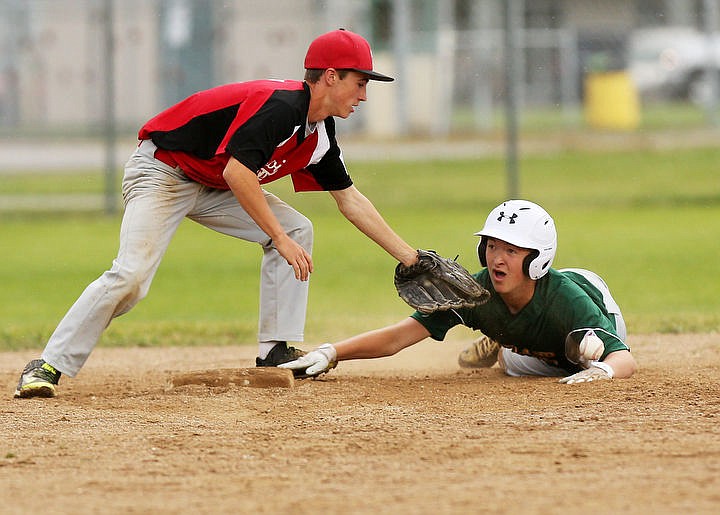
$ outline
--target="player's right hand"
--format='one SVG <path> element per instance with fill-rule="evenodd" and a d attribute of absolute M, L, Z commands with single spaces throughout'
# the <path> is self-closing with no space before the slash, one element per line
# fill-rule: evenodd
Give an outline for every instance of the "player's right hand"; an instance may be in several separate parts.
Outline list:
<path fill-rule="evenodd" d="M 337 365 L 337 353 L 333 345 L 329 343 L 325 343 L 312 351 L 293 361 L 278 365 L 278 368 L 284 368 L 294 370 L 305 370 L 305 375 L 310 376 L 316 376 L 326 372 L 333 368 Z"/>

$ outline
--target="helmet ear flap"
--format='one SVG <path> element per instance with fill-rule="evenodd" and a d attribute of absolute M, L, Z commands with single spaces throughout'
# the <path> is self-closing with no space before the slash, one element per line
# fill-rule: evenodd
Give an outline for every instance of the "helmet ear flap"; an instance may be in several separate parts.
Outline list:
<path fill-rule="evenodd" d="M 484 236 L 482 236 L 480 242 L 478 243 L 477 250 L 479 260 L 482 267 L 487 267 L 486 253 L 487 243 L 487 238 Z"/>
<path fill-rule="evenodd" d="M 530 253 L 527 255 L 523 261 L 523 271 L 525 275 L 531 278 L 529 270 L 532 263 L 540 254 L 538 250 L 532 249 Z"/>

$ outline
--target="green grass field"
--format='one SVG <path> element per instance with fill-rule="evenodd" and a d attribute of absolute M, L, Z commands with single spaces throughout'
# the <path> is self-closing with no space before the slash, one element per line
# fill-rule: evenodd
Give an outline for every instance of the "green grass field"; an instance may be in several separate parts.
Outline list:
<path fill-rule="evenodd" d="M 559 232 L 559 250 L 554 267 L 589 267 L 605 277 L 625 315 L 630 333 L 667 332 L 708 332 L 720 330 L 717 260 L 720 255 L 720 181 L 718 177 L 720 149 L 599 153 L 570 153 L 521 159 L 520 196 L 541 203 L 554 216 Z M 103 336 L 102 345 L 175 345 L 255 343 L 260 250 L 255 245 L 233 240 L 186 221 L 172 243 L 147 299 L 113 324 Z M 0 213 L 0 247 L 4 262 L 0 274 L 0 349 L 41 349 L 53 328 L 86 285 L 109 267 L 116 252 L 120 218 L 96 213 Z M 504 161 L 498 157 L 480 160 L 368 163 L 348 163 L 357 186 L 372 200 L 394 228 L 412 245 L 455 257 L 469 269 L 477 269 L 474 232 L 481 228 L 487 212 L 505 198 Z M 294 194 L 287 179 L 269 188 L 312 219 L 317 231 L 306 334 L 307 345 L 340 338 L 398 320 L 411 312 L 397 296 L 391 280 L 395 261 L 363 236 L 340 215 L 328 193 Z M 0 194 L 99 193 L 103 190 L 101 172 L 82 175 L 9 175 L 0 181 Z"/>

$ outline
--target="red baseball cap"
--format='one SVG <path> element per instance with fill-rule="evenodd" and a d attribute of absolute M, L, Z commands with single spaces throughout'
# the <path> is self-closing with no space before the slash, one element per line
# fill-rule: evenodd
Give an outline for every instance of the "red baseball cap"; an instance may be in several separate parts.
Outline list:
<path fill-rule="evenodd" d="M 329 68 L 353 70 L 367 75 L 369 79 L 388 82 L 394 80 L 393 78 L 373 71 L 372 54 L 369 43 L 360 35 L 344 29 L 338 29 L 322 35 L 313 40 L 308 48 L 304 63 L 304 69 L 325 69 Z"/>

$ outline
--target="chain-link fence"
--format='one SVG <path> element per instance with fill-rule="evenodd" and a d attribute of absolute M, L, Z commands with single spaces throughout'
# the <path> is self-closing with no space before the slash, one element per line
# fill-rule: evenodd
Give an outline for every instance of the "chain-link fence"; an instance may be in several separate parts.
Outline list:
<path fill-rule="evenodd" d="M 700 56 L 712 46 L 705 30 L 716 15 L 717 1 L 585 1 L 563 2 L 514 0 L 515 49 L 508 49 L 503 38 L 505 3 L 498 0 L 354 1 L 270 0 L 264 1 L 160 0 L 0 0 L 0 129 L 7 134 L 46 132 L 93 134 L 106 122 L 108 101 L 112 101 L 114 121 L 122 130 L 131 131 L 155 112 L 195 91 L 221 83 L 269 77 L 299 79 L 304 51 L 314 34 L 342 25 L 366 34 L 373 44 L 378 67 L 398 74 L 398 82 L 391 87 L 372 91 L 369 115 L 350 125 L 351 129 L 396 135 L 449 133 L 494 128 L 508 88 L 507 63 L 510 58 L 516 62 L 516 87 L 520 109 L 558 110 L 565 122 L 577 122 L 584 100 L 585 82 L 589 74 L 621 70 L 636 74 L 632 86 L 644 100 L 678 100 L 705 106 L 713 100 L 712 84 L 704 72 L 719 61 L 714 55 Z"/>
<path fill-rule="evenodd" d="M 513 94 L 521 129 L 575 128 L 596 124 L 605 128 L 636 129 L 659 123 L 712 126 L 717 108 L 720 43 L 716 44 L 718 0 L 585 0 L 563 1 L 537 0 L 293 0 L 121 0 L 0 0 L 0 141 L 66 139 L 73 136 L 101 140 L 100 135 L 132 139 L 139 125 L 163 108 L 198 90 L 218 84 L 260 78 L 302 78 L 302 58 L 309 42 L 317 34 L 341 26 L 363 33 L 372 42 L 377 68 L 398 78 L 390 85 L 371 85 L 370 101 L 339 129 L 373 138 L 438 137 L 481 134 L 504 130 L 508 95 Z"/>

